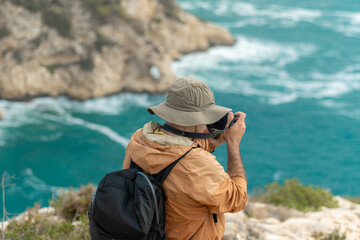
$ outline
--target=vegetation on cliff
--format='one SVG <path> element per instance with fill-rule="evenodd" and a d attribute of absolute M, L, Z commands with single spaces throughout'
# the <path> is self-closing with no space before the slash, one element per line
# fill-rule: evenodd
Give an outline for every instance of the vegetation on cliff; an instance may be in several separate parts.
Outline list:
<path fill-rule="evenodd" d="M 42 1 L 38 0 L 11 0 L 10 2 L 23 7 L 30 11 L 35 13 L 40 12 L 42 20 L 44 24 L 57 30 L 58 34 L 64 37 L 71 38 L 72 36 L 72 29 L 71 16 L 64 5 L 63 5 L 61 1 L 51 0 L 46 0 Z"/>
<path fill-rule="evenodd" d="M 332 194 L 328 191 L 323 189 L 316 185 L 315 189 L 312 185 L 305 186 L 300 183 L 298 179 L 294 178 L 294 179 L 285 180 L 282 186 L 277 182 L 266 185 L 264 189 L 260 188 L 255 194 L 254 198 L 259 201 L 287 207 L 296 209 L 302 211 L 315 211 L 319 210 L 323 206 L 331 208 L 338 207 L 338 203 L 334 199 Z"/>
<path fill-rule="evenodd" d="M 10 35 L 10 31 L 7 27 L 6 25 L 2 24 L 0 24 L 0 39 L 5 37 L 9 35 Z"/>
<path fill-rule="evenodd" d="M 95 190 L 93 185 L 89 184 L 89 185 L 80 187 L 79 191 L 74 191 L 70 187 L 67 192 L 61 192 L 56 199 L 50 201 L 50 208 L 46 208 L 40 209 L 40 204 L 35 204 L 35 206 L 26 210 L 26 212 L 19 216 L 12 219 L 6 228 L 4 239 L 11 240 L 61 240 L 65 239 L 74 240 L 90 240 L 89 227 L 87 212 L 90 206 L 92 194 Z"/>
<path fill-rule="evenodd" d="M 49 201 L 50 208 L 43 208 L 42 210 L 38 204 L 21 215 L 10 220 L 5 232 L 5 239 L 30 239 L 45 239 L 49 240 L 68 239 L 90 239 L 87 212 L 90 206 L 92 195 L 96 188 L 90 184 L 86 186 L 81 186 L 79 190 L 74 191 L 72 187 L 66 191 L 61 191 L 56 198 Z M 269 203 L 282 205 L 308 211 L 313 210 L 319 210 L 320 206 L 336 207 L 337 203 L 329 192 L 319 187 L 314 188 L 311 186 L 304 186 L 296 179 L 285 180 L 282 186 L 277 183 L 273 183 L 265 187 L 260 195 L 259 190 L 256 195 L 251 201 L 256 201 L 261 200 Z M 312 237 L 317 240 L 344 240 L 346 236 L 334 230 L 331 234 L 326 234 L 319 232 L 314 232 Z"/>

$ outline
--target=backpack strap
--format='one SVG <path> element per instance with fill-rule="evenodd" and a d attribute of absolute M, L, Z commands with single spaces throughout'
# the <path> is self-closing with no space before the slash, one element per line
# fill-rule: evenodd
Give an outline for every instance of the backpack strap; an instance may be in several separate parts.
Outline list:
<path fill-rule="evenodd" d="M 131 160 L 133 159 L 130 159 L 130 164 L 129 168 L 134 168 L 138 170 L 139 171 L 143 171 L 141 167 L 136 164 L 136 163 Z"/>
<path fill-rule="evenodd" d="M 175 161 L 159 172 L 158 174 L 154 175 L 153 175 L 155 179 L 156 180 L 160 183 L 162 184 L 168 175 L 178 162 L 188 154 L 192 149 L 196 148 L 198 147 L 192 147 L 192 148 L 188 150 L 188 151 Z"/>

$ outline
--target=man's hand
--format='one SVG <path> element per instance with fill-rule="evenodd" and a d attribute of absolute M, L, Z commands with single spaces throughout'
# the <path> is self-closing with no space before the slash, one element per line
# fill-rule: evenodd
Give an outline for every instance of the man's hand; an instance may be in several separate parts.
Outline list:
<path fill-rule="evenodd" d="M 239 117 L 238 119 L 231 128 L 225 131 L 225 136 L 227 144 L 228 159 L 227 170 L 230 177 L 242 177 L 247 180 L 246 174 L 240 153 L 240 147 L 239 145 L 241 141 L 243 135 L 246 129 L 245 120 L 246 114 L 242 112 L 238 112 L 234 114 Z M 227 126 L 227 128 L 234 117 L 233 113 L 229 113 Z"/>
<path fill-rule="evenodd" d="M 246 114 L 242 112 L 238 112 L 234 114 L 237 116 L 239 117 L 237 121 L 233 124 L 231 128 L 227 129 L 225 132 L 225 138 L 227 143 L 231 145 L 239 145 L 244 134 L 246 129 L 245 120 Z M 234 117 L 234 115 L 232 112 L 231 111 L 228 115 L 228 119 L 226 127 L 228 127 Z"/>

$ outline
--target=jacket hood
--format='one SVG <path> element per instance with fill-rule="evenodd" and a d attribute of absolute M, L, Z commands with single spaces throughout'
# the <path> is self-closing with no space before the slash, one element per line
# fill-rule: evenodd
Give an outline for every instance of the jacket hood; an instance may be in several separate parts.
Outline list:
<path fill-rule="evenodd" d="M 133 162 L 140 166 L 144 171 L 150 174 L 156 174 L 186 153 L 189 149 L 198 145 L 198 144 L 185 137 L 179 136 L 162 135 L 153 133 L 155 129 L 161 127 L 161 125 L 154 122 L 150 122 L 145 124 L 144 128 L 139 130 L 135 132 L 130 141 L 126 150 L 126 154 L 130 156 Z"/>

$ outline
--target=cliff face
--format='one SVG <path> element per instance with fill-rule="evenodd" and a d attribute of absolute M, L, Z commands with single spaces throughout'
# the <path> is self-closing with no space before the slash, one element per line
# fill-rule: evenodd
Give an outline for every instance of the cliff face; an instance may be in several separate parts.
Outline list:
<path fill-rule="evenodd" d="M 216 45 L 231 45 L 235 41 L 229 32 L 215 25 L 201 20 L 182 10 L 171 0 L 81 0 L 77 1 L 67 0 L 0 0 L 0 99 L 23 100 L 39 96 L 54 96 L 65 95 L 71 98 L 82 100 L 125 91 L 158 93 L 166 91 L 171 83 L 177 78 L 171 68 L 172 61 L 179 58 L 183 54 L 195 51 L 202 51 Z"/>
<path fill-rule="evenodd" d="M 305 239 L 309 240 L 342 239 L 352 240 L 356 240 L 360 239 L 360 205 L 346 200 L 336 195 L 335 199 L 339 203 L 339 207 L 335 208 L 329 208 L 323 207 L 319 212 L 299 212 L 296 210 L 283 207 L 279 207 L 268 204 L 253 202 L 248 202 L 244 211 L 233 214 L 226 214 L 226 226 L 223 240 L 292 240 Z"/>

